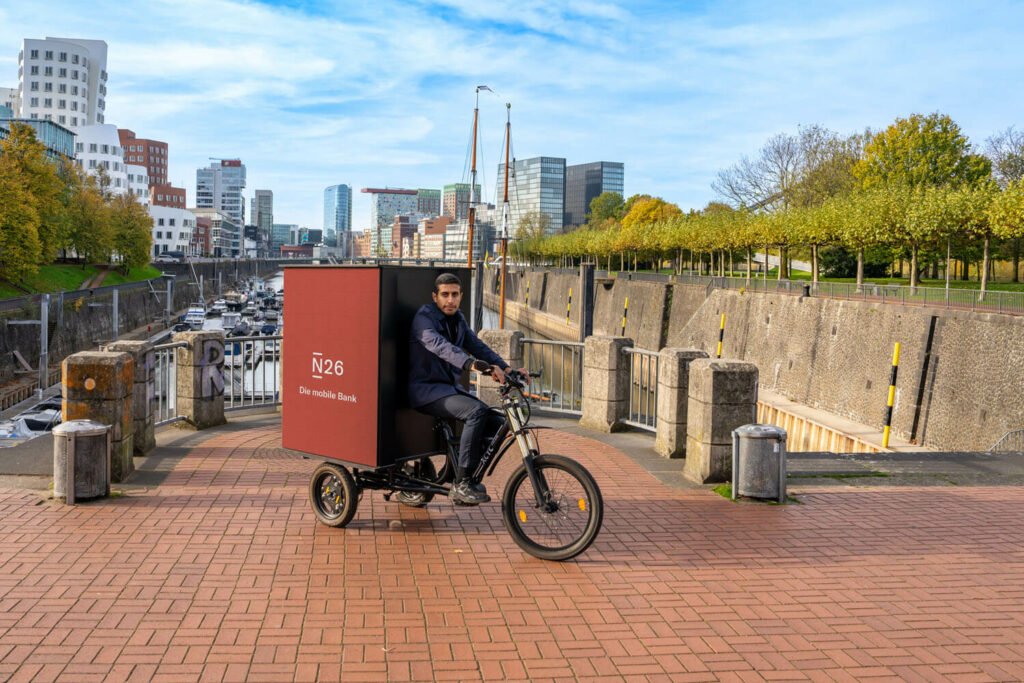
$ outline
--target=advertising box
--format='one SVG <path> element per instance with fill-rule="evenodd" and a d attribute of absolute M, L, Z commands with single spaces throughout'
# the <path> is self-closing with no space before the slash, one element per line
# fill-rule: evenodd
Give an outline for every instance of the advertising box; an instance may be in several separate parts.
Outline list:
<path fill-rule="evenodd" d="M 440 268 L 388 266 L 323 266 L 287 266 L 284 270 L 284 307 L 287 323 L 282 349 L 282 444 L 286 448 L 360 467 L 383 467 L 405 457 L 440 452 L 439 436 L 433 428 L 434 419 L 410 408 L 407 395 L 410 333 L 414 313 L 424 304 L 433 304 L 431 295 L 435 278 L 443 272 L 455 273 L 463 283 L 462 312 L 469 321 L 471 271 L 467 268 Z"/>

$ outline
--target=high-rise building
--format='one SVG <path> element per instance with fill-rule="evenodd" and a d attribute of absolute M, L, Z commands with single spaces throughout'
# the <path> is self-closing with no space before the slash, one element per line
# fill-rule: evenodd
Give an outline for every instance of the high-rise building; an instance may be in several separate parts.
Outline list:
<path fill-rule="evenodd" d="M 292 244 L 291 239 L 291 234 L 293 230 L 297 231 L 299 227 L 295 224 L 275 224 L 272 225 L 269 250 L 271 257 L 275 257 L 279 256 L 281 246 Z"/>
<path fill-rule="evenodd" d="M 510 169 L 509 185 L 510 237 L 514 237 L 522 217 L 529 213 L 538 212 L 547 216 L 548 223 L 545 229 L 545 236 L 561 232 L 563 226 L 565 210 L 565 158 L 535 157 L 528 159 L 516 160 Z M 499 165 L 497 196 L 503 198 L 505 182 L 503 165 Z"/>
<path fill-rule="evenodd" d="M 240 231 L 245 222 L 245 205 L 242 192 L 246 185 L 246 168 L 239 159 L 222 159 L 211 164 L 209 168 L 197 169 L 196 208 L 210 208 L 215 209 L 229 216 L 233 225 Z"/>
<path fill-rule="evenodd" d="M 414 190 L 393 188 L 363 188 L 361 192 L 371 194 L 371 216 L 369 229 L 371 233 L 372 251 L 375 256 L 389 256 L 391 252 L 392 237 L 391 233 L 395 216 L 416 214 L 418 203 L 418 192 Z"/>
<path fill-rule="evenodd" d="M 605 192 L 613 192 L 623 195 L 624 187 L 624 163 L 605 161 L 567 166 L 565 172 L 565 226 L 580 226 L 586 222 L 586 216 L 590 210 L 590 203 L 596 197 Z"/>
<path fill-rule="evenodd" d="M 16 111 L 21 118 L 44 119 L 74 128 L 104 123 L 107 88 L 107 75 L 106 71 L 107 45 L 104 41 L 47 37 L 46 39 L 25 39 L 19 58 L 19 81 Z"/>
<path fill-rule="evenodd" d="M 352 219 L 352 194 L 351 187 L 346 184 L 340 184 L 324 188 L 324 212 L 323 227 L 324 231 L 333 230 L 338 234 L 351 232 Z"/>
<path fill-rule="evenodd" d="M 417 213 L 424 216 L 435 217 L 441 214 L 441 190 L 423 189 L 417 189 Z"/>
<path fill-rule="evenodd" d="M 470 183 L 455 183 L 455 184 L 444 185 L 442 207 L 443 215 L 450 217 L 457 222 L 468 217 L 468 210 L 471 200 Z M 481 201 L 481 189 L 479 185 L 476 186 L 476 200 Z"/>
<path fill-rule="evenodd" d="M 262 240 L 268 240 L 272 231 L 273 221 L 273 192 L 270 190 L 255 190 L 254 195 L 251 201 L 251 213 L 250 218 L 251 222 L 259 228 Z"/>
<path fill-rule="evenodd" d="M 29 126 L 34 130 L 36 139 L 45 146 L 45 153 L 48 159 L 57 164 L 66 161 L 73 161 L 75 154 L 75 133 L 65 127 L 51 121 L 36 119 L 17 119 L 0 115 L 0 140 L 8 139 L 12 124 L 21 124 Z"/>
<path fill-rule="evenodd" d="M 147 170 L 152 185 L 167 184 L 168 146 L 166 142 L 156 140 L 137 138 L 133 131 L 126 129 L 118 129 L 118 134 L 121 146 L 124 152 L 124 159 L 126 163 L 144 166 Z"/>

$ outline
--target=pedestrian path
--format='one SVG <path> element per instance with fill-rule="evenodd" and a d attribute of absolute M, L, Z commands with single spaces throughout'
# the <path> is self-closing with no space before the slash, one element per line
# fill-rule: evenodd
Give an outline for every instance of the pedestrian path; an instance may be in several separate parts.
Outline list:
<path fill-rule="evenodd" d="M 664 486 L 636 461 L 611 446 L 578 434 L 542 431 L 541 447 L 578 458 L 595 474 L 606 501 L 605 527 L 590 551 L 571 563 L 545 563 L 521 553 L 503 529 L 497 502 L 458 510 L 444 500 L 413 510 L 368 491 L 348 529 L 317 526 L 307 500 L 308 477 L 316 463 L 281 449 L 278 416 L 234 419 L 225 429 L 165 442 L 131 484 L 109 499 L 66 508 L 47 500 L 38 492 L 0 488 L 0 680 L 301 681 L 328 680 L 859 680 L 873 678 L 924 680 L 1022 680 L 1024 668 L 1024 486 L 830 488 L 790 486 L 800 504 L 777 506 L 731 502 L 706 489 L 681 490 Z M 510 458 L 487 483 L 495 494 L 514 465 Z"/>

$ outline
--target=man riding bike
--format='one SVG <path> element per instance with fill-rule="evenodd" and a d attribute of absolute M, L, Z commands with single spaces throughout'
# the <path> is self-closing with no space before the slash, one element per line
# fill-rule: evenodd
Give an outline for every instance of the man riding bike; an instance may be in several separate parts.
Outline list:
<path fill-rule="evenodd" d="M 458 382 L 462 372 L 468 369 L 476 358 L 493 365 L 493 379 L 501 384 L 509 366 L 472 331 L 459 308 L 462 295 L 461 281 L 455 274 L 443 273 L 436 278 L 432 295 L 433 303 L 423 305 L 417 312 L 413 321 L 410 342 L 409 400 L 412 407 L 423 413 L 442 418 L 454 418 L 464 423 L 450 497 L 456 504 L 473 505 L 491 501 L 485 488 L 472 473 L 481 456 L 485 435 L 495 433 L 505 418 L 490 410 L 487 405 L 469 394 Z"/>

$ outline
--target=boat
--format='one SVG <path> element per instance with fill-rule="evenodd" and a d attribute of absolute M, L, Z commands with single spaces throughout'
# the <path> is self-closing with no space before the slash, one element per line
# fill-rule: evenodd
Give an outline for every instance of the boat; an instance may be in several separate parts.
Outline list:
<path fill-rule="evenodd" d="M 225 331 L 230 331 L 241 322 L 241 313 L 233 311 L 227 311 L 222 314 L 221 320 L 222 326 Z"/>
<path fill-rule="evenodd" d="M 249 336 L 251 333 L 251 328 L 248 322 L 243 320 L 236 325 L 227 333 L 227 337 L 232 337 Z"/>
<path fill-rule="evenodd" d="M 229 292 L 224 295 L 224 298 L 228 311 L 241 311 L 245 306 L 249 298 L 245 294 L 238 292 Z"/>
<path fill-rule="evenodd" d="M 213 311 L 214 315 L 221 315 L 228 310 L 227 303 L 225 299 L 218 299 L 212 304 L 211 311 Z"/>
<path fill-rule="evenodd" d="M 275 322 L 281 317 L 278 311 L 274 309 L 267 309 L 265 312 L 265 319 L 269 322 Z"/>
<path fill-rule="evenodd" d="M 277 334 L 277 328 L 276 324 L 267 323 L 263 325 L 260 329 L 260 334 L 265 336 L 269 336 Z"/>
<path fill-rule="evenodd" d="M 185 315 L 184 322 L 188 324 L 192 330 L 201 330 L 204 325 L 206 317 L 206 306 L 201 302 L 197 302 L 189 307 Z"/>

